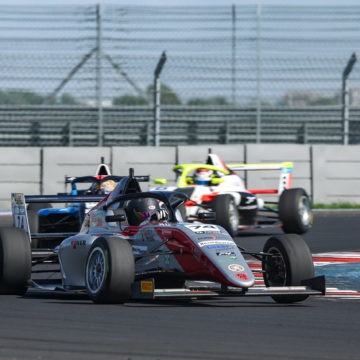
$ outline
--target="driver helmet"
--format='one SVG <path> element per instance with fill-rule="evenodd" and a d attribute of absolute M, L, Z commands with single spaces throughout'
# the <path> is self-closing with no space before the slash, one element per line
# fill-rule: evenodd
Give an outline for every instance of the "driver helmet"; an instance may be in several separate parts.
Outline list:
<path fill-rule="evenodd" d="M 88 191 L 91 194 L 99 194 L 100 188 L 100 186 L 98 182 L 94 182 L 90 187 Z"/>
<path fill-rule="evenodd" d="M 194 176 L 194 180 L 195 184 L 200 185 L 210 185 L 213 173 L 213 171 L 208 169 L 198 168 L 200 169 L 197 169 Z"/>
<path fill-rule="evenodd" d="M 140 199 L 129 200 L 125 208 L 125 210 L 128 220 L 129 225 L 135 226 L 139 225 L 146 220 L 148 220 L 155 211 L 160 209 L 159 203 L 156 199 L 152 198 L 138 198 Z"/>
<path fill-rule="evenodd" d="M 116 185 L 116 184 L 114 180 L 108 180 L 106 181 L 101 183 L 100 187 L 101 193 L 106 194 L 108 194 L 113 191 Z"/>

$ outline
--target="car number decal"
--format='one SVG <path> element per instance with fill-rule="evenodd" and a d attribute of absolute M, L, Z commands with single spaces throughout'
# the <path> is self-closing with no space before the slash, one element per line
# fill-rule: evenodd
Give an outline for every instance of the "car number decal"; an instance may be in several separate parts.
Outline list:
<path fill-rule="evenodd" d="M 220 230 L 216 225 L 204 224 L 200 224 L 198 225 L 185 225 L 187 228 L 196 233 L 201 232 L 220 232 Z"/>

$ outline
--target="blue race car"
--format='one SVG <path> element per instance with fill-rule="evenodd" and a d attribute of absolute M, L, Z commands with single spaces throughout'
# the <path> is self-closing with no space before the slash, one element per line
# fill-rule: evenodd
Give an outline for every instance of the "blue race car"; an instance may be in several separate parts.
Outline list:
<path fill-rule="evenodd" d="M 56 233 L 68 233 L 70 234 L 79 232 L 85 216 L 88 211 L 94 207 L 97 203 L 114 189 L 116 185 L 124 176 L 119 176 L 111 175 L 109 167 L 102 161 L 98 167 L 94 176 L 71 177 L 65 177 L 65 184 L 70 184 L 71 188 L 70 192 L 63 193 L 59 193 L 58 196 L 63 195 L 76 195 L 89 196 L 89 202 L 70 203 L 67 207 L 52 207 L 50 203 L 30 203 L 27 207 L 28 220 L 31 233 L 39 234 L 32 243 L 32 248 L 38 248 L 43 246 L 41 233 L 52 233 L 53 243 L 57 243 L 60 239 L 56 237 Z M 137 181 L 149 181 L 149 176 L 137 176 Z M 96 200 L 94 202 L 94 195 Z"/>

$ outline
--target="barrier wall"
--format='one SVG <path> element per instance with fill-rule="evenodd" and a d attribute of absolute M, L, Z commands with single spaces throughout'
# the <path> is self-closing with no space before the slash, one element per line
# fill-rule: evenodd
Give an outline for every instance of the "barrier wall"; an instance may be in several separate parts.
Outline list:
<path fill-rule="evenodd" d="M 0 169 L 1 169 L 0 176 L 0 210 L 8 210 L 11 208 L 10 201 L 10 194 L 13 192 L 22 192 L 28 194 L 38 194 L 41 192 L 42 166 L 42 152 L 41 148 L 17 148 L 8 147 L 4 148 L 1 148 Z"/>
<path fill-rule="evenodd" d="M 22 192 L 26 194 L 54 194 L 65 191 L 64 176 L 77 176 L 90 175 L 94 173 L 102 155 L 112 169 L 113 173 L 119 175 L 128 174 L 129 167 L 133 167 L 137 175 L 150 175 L 151 179 L 158 178 L 168 178 L 170 185 L 174 183 L 175 177 L 171 167 L 178 163 L 205 162 L 209 147 L 215 153 L 219 154 L 226 163 L 252 163 L 294 161 L 294 168 L 293 187 L 304 187 L 315 203 L 350 202 L 360 203 L 360 146 L 320 145 L 251 144 L 247 145 L 188 146 L 168 147 L 75 147 L 17 148 L 2 148 L 3 155 L 0 161 L 2 171 L 0 175 L 1 188 L 0 193 L 0 210 L 10 210 L 10 192 Z M 279 177 L 279 171 L 258 171 L 239 174 L 246 179 L 248 188 L 277 188 Z M 148 189 L 152 184 L 141 184 L 144 190 Z"/>

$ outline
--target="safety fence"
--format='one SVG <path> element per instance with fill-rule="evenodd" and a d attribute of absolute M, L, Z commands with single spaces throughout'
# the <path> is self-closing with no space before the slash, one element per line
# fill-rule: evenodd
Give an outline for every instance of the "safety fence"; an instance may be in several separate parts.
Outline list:
<path fill-rule="evenodd" d="M 360 6 L 261 6 L 259 1 L 258 6 L 150 7 L 108 5 L 104 6 L 0 6 L 0 107 L 0 146 L 107 145 L 149 145 L 157 142 L 161 145 L 219 143 L 226 144 L 251 142 L 328 143 L 359 144 L 360 68 L 356 58 L 360 42 Z M 154 72 L 165 50 L 166 59 L 159 70 L 157 84 Z"/>

